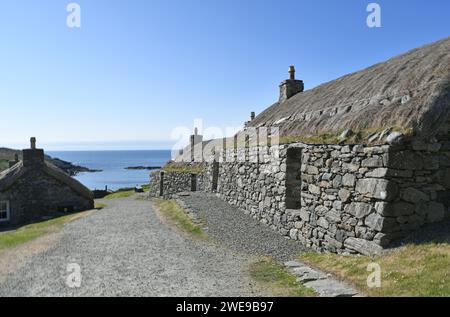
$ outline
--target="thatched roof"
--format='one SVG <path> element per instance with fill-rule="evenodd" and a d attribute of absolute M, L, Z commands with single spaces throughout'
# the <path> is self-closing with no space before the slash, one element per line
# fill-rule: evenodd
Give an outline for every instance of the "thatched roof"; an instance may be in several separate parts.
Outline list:
<path fill-rule="evenodd" d="M 41 166 L 43 172 L 62 183 L 70 187 L 74 191 L 83 197 L 87 199 L 93 199 L 93 195 L 91 191 L 82 184 L 70 176 L 60 169 L 49 162 L 45 161 L 42 167 Z M 35 167 L 25 167 L 21 161 L 10 168 L 0 173 L 0 192 L 5 191 L 11 187 L 18 180 L 32 168 L 37 168 Z"/>
<path fill-rule="evenodd" d="M 288 136 L 314 135 L 320 133 L 332 133 L 337 134 L 347 129 L 355 131 L 371 131 L 394 127 L 403 131 L 408 131 L 413 135 L 424 137 L 429 137 L 436 133 L 438 128 L 449 119 L 450 103 L 450 37 L 412 51 L 355 73 L 350 74 L 307 91 L 298 94 L 282 103 L 276 103 L 257 116 L 249 125 L 253 127 L 268 126 L 279 126 L 281 135 Z"/>

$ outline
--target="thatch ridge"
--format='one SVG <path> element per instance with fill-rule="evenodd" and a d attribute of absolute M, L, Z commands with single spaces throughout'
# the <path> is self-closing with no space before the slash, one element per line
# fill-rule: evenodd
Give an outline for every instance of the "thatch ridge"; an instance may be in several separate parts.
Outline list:
<path fill-rule="evenodd" d="M 14 184 L 26 171 L 24 167 L 22 162 L 18 162 L 18 163 L 11 167 L 11 168 L 7 169 L 0 173 L 0 192 L 6 190 Z"/>
<path fill-rule="evenodd" d="M 94 197 L 92 192 L 86 187 L 81 183 L 67 174 L 63 171 L 54 165 L 46 161 L 43 169 L 45 173 L 70 187 L 73 190 L 82 196 L 88 199 L 93 199 Z"/>
<path fill-rule="evenodd" d="M 333 81 L 323 84 L 315 88 L 296 95 L 281 104 L 277 102 L 257 116 L 249 125 L 254 127 L 265 126 L 279 126 L 281 134 L 287 136 L 313 135 L 319 133 L 338 133 L 346 129 L 351 129 L 355 131 L 378 130 L 390 127 L 395 127 L 419 136 L 428 137 L 436 133 L 441 124 L 448 120 L 450 108 L 450 37 L 429 45 L 411 51 L 382 63 L 377 64 L 360 71 L 346 75 Z"/>
<path fill-rule="evenodd" d="M 91 191 L 78 181 L 70 176 L 60 169 L 54 165 L 48 162 L 44 162 L 42 169 L 45 173 L 55 179 L 68 186 L 77 193 L 83 197 L 89 199 L 93 199 L 93 195 Z M 16 181 L 31 169 L 31 168 L 24 166 L 22 161 L 21 161 L 10 168 L 0 173 L 0 192 L 5 191 L 11 187 Z"/>

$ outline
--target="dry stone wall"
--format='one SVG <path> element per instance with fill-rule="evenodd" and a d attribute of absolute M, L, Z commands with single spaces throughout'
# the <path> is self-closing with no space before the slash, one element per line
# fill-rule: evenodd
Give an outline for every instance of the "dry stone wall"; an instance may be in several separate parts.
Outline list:
<path fill-rule="evenodd" d="M 393 241 L 428 224 L 440 221 L 449 216 L 450 198 L 450 141 L 446 138 L 425 143 L 417 141 L 401 145 L 366 146 L 362 145 L 310 145 L 301 143 L 290 145 L 224 151 L 220 156 L 217 191 L 219 197 L 289 238 L 300 241 L 305 245 L 316 250 L 344 253 L 376 254 Z M 179 175 L 165 174 L 164 196 L 168 197 L 177 192 L 190 190 L 190 174 Z M 205 162 L 205 172 L 198 175 L 199 183 L 198 190 L 212 191 L 213 164 Z"/>
<path fill-rule="evenodd" d="M 240 208 L 263 223 L 268 225 L 284 234 L 288 234 L 288 230 L 285 225 L 287 223 L 286 214 L 286 188 L 285 184 L 286 176 L 286 162 L 287 146 L 282 146 L 278 147 L 264 147 L 250 150 L 240 149 L 236 153 L 227 150 L 224 162 L 220 162 L 218 188 L 217 192 L 218 196 L 231 204 Z"/>
<path fill-rule="evenodd" d="M 152 173 L 150 183 L 151 183 L 150 190 L 150 197 L 162 197 L 168 199 L 172 198 L 176 194 L 181 192 L 194 191 L 205 191 L 204 177 L 203 173 L 172 172 L 162 172 L 158 171 Z M 161 193 L 161 179 L 162 181 L 162 196 Z"/>

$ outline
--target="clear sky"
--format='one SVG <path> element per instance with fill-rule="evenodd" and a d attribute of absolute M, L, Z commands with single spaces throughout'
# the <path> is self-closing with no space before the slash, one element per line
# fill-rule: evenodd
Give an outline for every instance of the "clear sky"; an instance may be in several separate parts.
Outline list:
<path fill-rule="evenodd" d="M 307 89 L 389 58 L 416 47 L 450 36 L 450 0 L 383 0 L 375 1 L 353 0 L 76 0 L 81 8 L 81 28 L 68 28 L 66 6 L 72 1 L 54 0 L 1 0 L 0 5 L 0 119 L 0 146 L 23 147 L 31 136 L 36 136 L 40 145 L 50 150 L 73 149 L 132 149 L 171 148 L 171 132 L 177 127 L 193 128 L 195 118 L 202 118 L 204 128 L 213 127 L 239 127 L 248 119 L 250 111 L 260 112 L 278 99 L 278 83 L 287 77 L 287 67 L 292 64 L 296 66 L 298 77 L 304 80 Z M 381 5 L 382 28 L 368 28 L 366 7 L 372 1 Z"/>

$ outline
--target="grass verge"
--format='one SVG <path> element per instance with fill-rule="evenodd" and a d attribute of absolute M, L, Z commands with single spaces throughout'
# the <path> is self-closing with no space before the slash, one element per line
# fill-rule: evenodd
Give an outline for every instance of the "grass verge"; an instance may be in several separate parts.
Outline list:
<path fill-rule="evenodd" d="M 251 277 L 265 288 L 270 289 L 274 296 L 281 297 L 312 297 L 316 295 L 314 291 L 297 282 L 295 276 L 288 272 L 286 268 L 272 259 L 265 258 L 251 265 L 250 272 Z"/>
<path fill-rule="evenodd" d="M 169 173 L 177 173 L 182 174 L 187 173 L 200 174 L 206 171 L 205 170 L 205 169 L 201 167 L 191 166 L 185 165 L 187 166 L 165 167 L 163 170 L 164 172 Z"/>
<path fill-rule="evenodd" d="M 132 196 L 136 193 L 134 188 L 128 188 L 124 189 L 119 189 L 119 190 L 108 195 L 103 198 L 104 199 L 111 200 L 109 199 L 127 198 Z M 150 189 L 150 184 L 144 184 L 146 185 L 142 185 L 142 188 L 144 193 L 149 191 Z"/>
<path fill-rule="evenodd" d="M 15 230 L 6 232 L 0 233 L 0 250 L 11 248 L 35 239 L 43 235 L 59 231 L 63 226 L 64 224 L 77 219 L 87 214 L 89 212 L 81 212 L 83 213 L 78 213 L 64 216 L 48 220 L 33 224 L 27 225 Z"/>
<path fill-rule="evenodd" d="M 108 200 L 122 198 L 126 198 L 130 197 L 135 194 L 135 191 L 133 190 L 126 190 L 122 191 L 118 191 L 108 195 L 103 198 L 103 199 Z"/>
<path fill-rule="evenodd" d="M 0 159 L 0 172 L 2 172 L 2 171 L 7 169 L 9 166 L 9 164 L 7 160 L 4 160 Z"/>
<path fill-rule="evenodd" d="M 386 255 L 372 259 L 364 256 L 347 256 L 332 254 L 307 253 L 300 256 L 300 260 L 312 266 L 322 269 L 354 284 L 360 291 L 369 296 L 383 297 L 392 296 L 426 296 L 430 297 L 441 296 L 450 296 L 450 243 L 429 243 L 418 245 L 408 245 Z M 370 263 L 378 263 L 381 268 L 381 288 L 368 288 L 367 279 L 370 273 L 366 269 Z"/>
<path fill-rule="evenodd" d="M 153 203 L 155 207 L 159 213 L 169 224 L 174 226 L 183 232 L 193 236 L 193 237 L 201 239 L 209 239 L 209 237 L 200 227 L 193 223 L 191 219 L 187 216 L 183 209 L 176 201 L 172 200 L 154 199 Z"/>
<path fill-rule="evenodd" d="M 106 206 L 106 204 L 98 202 L 95 202 L 94 207 L 94 209 L 99 210 L 104 209 Z"/>

